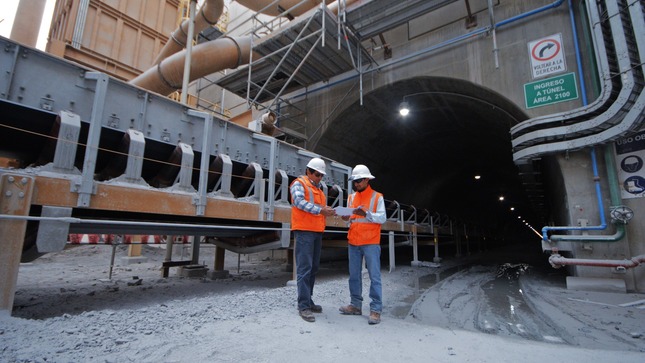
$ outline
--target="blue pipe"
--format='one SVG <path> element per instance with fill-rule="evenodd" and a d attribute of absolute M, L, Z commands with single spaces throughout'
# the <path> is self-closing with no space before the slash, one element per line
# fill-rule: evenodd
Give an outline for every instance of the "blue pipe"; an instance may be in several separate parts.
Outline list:
<path fill-rule="evenodd" d="M 581 56 L 580 47 L 578 39 L 577 27 L 575 25 L 575 17 L 573 11 L 572 5 L 572 1 L 568 0 L 570 20 L 572 27 L 572 34 L 573 36 L 576 60 L 579 76 L 582 96 L 582 100 L 583 106 L 587 106 L 588 104 L 586 93 L 586 84 L 584 78 L 582 75 L 582 63 Z"/>
<path fill-rule="evenodd" d="M 600 214 L 601 224 L 597 226 L 576 227 L 574 226 L 554 226 L 552 227 L 546 226 L 542 228 L 542 237 L 544 241 L 548 241 L 548 236 L 546 232 L 556 230 L 560 231 L 563 230 L 603 230 L 607 228 L 606 218 L 605 217 L 604 206 L 602 200 L 602 195 L 600 187 L 600 179 L 598 175 L 598 171 L 596 157 L 595 148 L 592 148 L 591 153 L 593 173 L 595 175 L 593 176 L 595 183 L 598 206 L 600 210 Z"/>
<path fill-rule="evenodd" d="M 616 232 L 612 235 L 551 235 L 549 239 L 553 242 L 567 241 L 588 243 L 593 242 L 615 242 L 624 238 L 625 234 L 625 223 L 616 223 Z M 620 197 L 620 190 L 618 179 L 616 173 L 616 167 L 613 153 L 613 149 L 611 145 L 606 145 L 604 148 L 604 158 L 606 162 L 607 176 L 610 192 L 610 198 L 612 205 L 619 205 L 621 200 Z"/>
<path fill-rule="evenodd" d="M 559 0 L 544 6 L 524 13 L 508 19 L 502 21 L 496 24 L 496 28 L 513 22 L 533 15 L 559 6 L 563 3 L 564 0 Z"/>
<path fill-rule="evenodd" d="M 487 26 L 443 42 L 414 53 L 386 64 L 365 71 L 365 75 L 386 67 L 389 67 L 394 65 L 424 54 L 458 42 L 490 31 L 493 27 Z M 558 7 L 565 1 L 563 0 L 557 0 L 552 3 L 496 23 L 494 27 L 500 27 L 508 24 L 528 17 L 544 11 Z M 359 75 L 353 75 L 342 79 L 332 82 L 320 87 L 313 89 L 292 97 L 289 99 L 296 99 L 331 87 L 336 85 L 359 77 Z"/>
<path fill-rule="evenodd" d="M 598 206 L 600 214 L 600 225 L 596 226 L 576 227 L 578 226 L 564 226 L 552 227 L 546 226 L 542 228 L 542 237 L 543 241 L 549 241 L 548 231 L 579 230 L 603 230 L 607 228 L 604 207 L 600 185 L 595 148 L 591 148 L 591 152 L 592 166 L 594 175 L 593 177 L 595 185 L 598 202 Z M 576 59 L 577 64 L 581 90 L 583 106 L 588 104 L 586 96 L 586 87 L 582 71 L 582 65 L 580 48 L 578 40 L 577 29 L 575 25 L 575 19 L 571 0 L 568 0 L 569 12 L 573 35 Z"/>

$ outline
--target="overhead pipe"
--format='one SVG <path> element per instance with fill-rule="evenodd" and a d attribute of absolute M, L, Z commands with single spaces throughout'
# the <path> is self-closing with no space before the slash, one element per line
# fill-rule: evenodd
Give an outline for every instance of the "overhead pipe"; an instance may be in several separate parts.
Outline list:
<path fill-rule="evenodd" d="M 192 51 L 192 60 L 190 68 L 190 77 L 191 81 L 224 69 L 234 69 L 241 65 L 249 63 L 251 44 L 251 37 L 230 37 L 226 36 L 212 41 L 196 45 Z M 129 82 L 134 85 L 160 94 L 167 95 L 181 88 L 186 51 L 184 50 L 172 55 Z"/>
<path fill-rule="evenodd" d="M 558 254 L 554 254 L 549 257 L 549 262 L 553 268 L 557 268 L 574 265 L 579 266 L 610 267 L 615 268 L 624 268 L 624 269 L 637 267 L 645 261 L 645 255 L 640 255 L 633 257 L 630 259 L 619 260 L 599 259 L 598 260 L 592 259 L 586 259 L 566 258 Z"/>
<path fill-rule="evenodd" d="M 365 74 L 406 61 L 410 59 L 424 54 L 487 32 L 493 27 L 497 28 L 531 16 L 560 6 L 565 0 L 557 0 L 552 3 L 507 19 L 488 27 L 484 27 L 433 46 L 386 64 L 367 70 Z M 156 61 L 158 76 L 154 76 L 154 67 L 148 70 L 138 77 L 133 79 L 130 83 L 148 90 L 162 94 L 169 94 L 178 89 L 177 82 L 172 83 L 168 81 L 173 77 L 166 77 L 158 63 L 170 54 L 175 54 L 179 50 L 175 47 L 175 53 L 163 49 Z M 191 81 L 227 68 L 235 68 L 240 65 L 248 64 L 250 57 L 239 57 L 238 65 L 234 67 L 220 67 L 220 63 L 230 63 L 225 61 L 218 61 L 211 63 L 200 61 L 198 65 L 191 65 Z M 268 2 L 260 0 L 238 0 L 237 2 L 253 10 L 262 10 L 262 13 L 269 15 L 279 15 L 284 13 L 284 9 L 298 5 L 296 0 L 271 1 L 269 5 L 277 3 L 276 12 L 272 12 L 269 8 L 263 9 L 262 5 Z M 360 75 L 353 75 L 343 79 L 292 97 L 294 99 L 328 88 L 332 86 L 355 78 Z M 325 0 L 329 10 L 336 13 L 339 8 L 339 0 L 333 1 Z M 242 46 L 250 48 L 251 38 L 236 38 Z M 320 2 L 311 0 L 312 6 L 307 9 L 302 8 L 302 12 L 289 12 L 293 14 L 302 15 Z M 174 61 L 172 66 L 168 65 L 169 73 L 178 72 L 176 68 L 179 62 Z M 364 0 L 344 0 L 344 7 L 361 2 Z M 197 48 L 192 55 L 201 59 L 201 54 L 197 55 Z M 221 52 L 221 44 L 212 46 Z M 200 48 L 199 52 L 211 53 Z M 221 38 L 203 44 L 217 42 Z M 230 54 L 224 56 L 230 59 Z M 181 28 L 183 33 L 183 23 Z"/>
<path fill-rule="evenodd" d="M 491 26 L 491 31 L 493 42 L 493 49 L 495 65 L 495 69 L 499 69 L 499 52 L 496 35 L 496 26 L 495 22 L 493 4 L 492 0 L 488 0 L 488 4 L 489 18 Z"/>
<path fill-rule="evenodd" d="M 192 39 L 194 39 L 195 21 L 195 15 L 197 0 L 190 0 L 189 13 L 189 17 L 188 38 L 192 41 L 188 41 L 186 45 L 186 55 L 185 59 L 184 64 L 181 93 L 180 102 L 185 105 L 187 104 L 187 91 L 189 83 L 190 73 L 190 66 L 192 62 L 192 46 L 193 44 Z"/>
<path fill-rule="evenodd" d="M 197 45 L 192 49 L 191 56 L 193 60 L 190 66 L 190 81 L 194 80 L 225 69 L 233 69 L 249 63 L 251 58 L 251 52 L 252 36 L 235 37 L 225 36 L 214 40 Z M 187 54 L 186 50 L 182 50 L 175 41 L 167 41 L 167 47 L 162 50 L 154 66 L 129 82 L 134 85 L 156 93 L 167 95 L 181 88 L 183 80 L 184 66 Z M 241 4 L 257 8 L 269 2 L 264 0 L 255 0 L 253 1 L 242 1 Z M 203 10 L 207 5 L 213 7 L 223 0 L 207 0 L 208 2 L 200 10 L 200 14 L 213 14 L 213 10 Z M 197 15 L 195 22 L 195 30 L 202 29 L 204 16 Z M 173 40 L 177 37 L 176 33 L 184 33 L 184 24 L 188 25 L 186 21 L 173 34 Z M 294 1 L 282 1 L 278 3 L 286 6 Z M 361 0 L 347 1 L 345 3 L 350 4 Z M 253 54 L 253 59 L 261 56 Z M 339 8 L 332 5 L 332 10 Z"/>
<path fill-rule="evenodd" d="M 484 34 L 490 30 L 492 26 L 486 26 L 426 48 L 410 54 L 406 56 L 364 71 L 363 74 L 367 74 L 408 61 L 412 59 L 433 51 L 470 39 L 475 36 Z M 497 28 L 515 22 L 551 9 L 559 7 L 565 0 L 557 0 L 552 3 L 504 20 L 493 25 Z M 291 98 L 294 99 L 306 96 L 313 93 L 327 89 L 336 85 L 360 77 L 356 73 L 345 78 L 340 79 L 336 81 L 327 83 L 323 86 L 306 91 Z"/>
<path fill-rule="evenodd" d="M 200 9 L 199 13 L 195 15 L 194 24 L 195 33 L 197 34 L 210 26 L 213 26 L 217 23 L 223 12 L 224 6 L 224 0 L 206 0 L 205 4 Z M 156 65 L 166 58 L 180 51 L 186 47 L 187 43 L 190 20 L 186 18 L 176 30 L 171 33 L 170 38 L 157 56 L 153 64 Z"/>

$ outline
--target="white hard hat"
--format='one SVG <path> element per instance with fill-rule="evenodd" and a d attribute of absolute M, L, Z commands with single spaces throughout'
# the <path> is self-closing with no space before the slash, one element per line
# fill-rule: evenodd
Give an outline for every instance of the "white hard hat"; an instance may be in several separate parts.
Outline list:
<path fill-rule="evenodd" d="M 365 165 L 359 164 L 354 167 L 352 171 L 352 175 L 350 176 L 350 180 L 362 179 L 363 178 L 373 179 L 375 178 L 370 172 L 370 171 Z"/>
<path fill-rule="evenodd" d="M 318 158 L 313 158 L 308 162 L 307 167 L 319 172 L 324 175 L 326 174 L 326 167 L 325 163 L 322 159 Z"/>

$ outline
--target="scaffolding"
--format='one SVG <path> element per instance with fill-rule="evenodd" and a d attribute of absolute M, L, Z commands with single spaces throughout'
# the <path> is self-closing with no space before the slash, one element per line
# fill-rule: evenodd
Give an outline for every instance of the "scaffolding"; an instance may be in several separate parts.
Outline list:
<path fill-rule="evenodd" d="M 333 77 L 351 71 L 361 72 L 361 68 L 370 66 L 371 59 L 359 40 L 346 26 L 344 7 L 335 14 L 322 4 L 284 25 L 291 9 L 286 9 L 280 16 L 268 21 L 264 20 L 259 11 L 248 19 L 251 23 L 249 34 L 252 38 L 251 61 L 246 67 L 240 68 L 224 76 L 215 83 L 245 100 L 249 109 L 255 109 L 261 112 L 273 112 L 277 117 L 280 134 L 275 136 L 291 143 L 301 143 L 306 140 L 306 118 L 307 110 L 290 102 L 285 95 L 320 82 L 328 81 Z M 281 126 L 288 124 L 291 128 Z"/>
<path fill-rule="evenodd" d="M 382 33 L 414 18 L 442 7 L 457 0 L 413 0 L 394 4 L 389 0 L 375 0 L 348 9 L 345 1 L 338 1 L 338 7 L 332 12 L 324 2 L 295 18 L 290 14 L 296 9 L 306 5 L 307 0 L 301 1 L 274 17 L 263 16 L 263 11 L 277 5 L 277 0 L 256 11 L 251 11 L 248 17 L 239 21 L 237 25 L 209 39 L 230 34 L 251 36 L 250 61 L 248 65 L 200 79 L 197 83 L 197 107 L 229 117 L 231 112 L 223 108 L 226 91 L 234 94 L 246 103 L 246 109 L 260 113 L 273 112 L 277 118 L 278 133 L 275 137 L 294 144 L 305 147 L 312 130 L 307 130 L 307 95 L 296 104 L 289 96 L 298 91 L 349 72 L 355 72 L 359 78 L 359 91 L 361 103 L 363 95 L 363 74 L 378 65 L 362 43 L 378 35 L 385 44 Z M 222 101 L 203 102 L 201 95 L 216 85 L 222 88 Z M 383 10 L 388 7 L 387 16 Z"/>

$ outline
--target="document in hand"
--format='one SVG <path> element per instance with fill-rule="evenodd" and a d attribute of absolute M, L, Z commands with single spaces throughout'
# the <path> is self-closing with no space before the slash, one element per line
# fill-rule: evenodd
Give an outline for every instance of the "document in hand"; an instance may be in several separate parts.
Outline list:
<path fill-rule="evenodd" d="M 342 207 L 335 207 L 334 210 L 335 210 L 337 215 L 340 216 L 349 216 L 353 214 L 354 208 Z"/>

